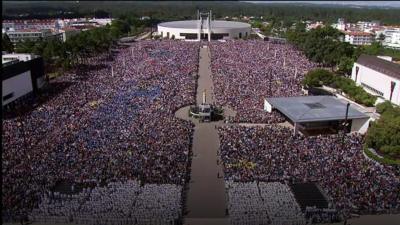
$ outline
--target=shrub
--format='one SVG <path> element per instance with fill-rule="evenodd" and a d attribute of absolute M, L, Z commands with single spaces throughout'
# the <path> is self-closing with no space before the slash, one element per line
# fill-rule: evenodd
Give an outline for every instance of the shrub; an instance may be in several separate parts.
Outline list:
<path fill-rule="evenodd" d="M 376 111 L 381 114 L 387 111 L 388 110 L 392 110 L 394 106 L 393 105 L 391 102 L 387 101 L 385 101 L 385 102 L 377 104 L 376 107 Z"/>
<path fill-rule="evenodd" d="M 348 78 L 340 76 L 335 75 L 335 74 L 324 69 L 315 69 L 306 74 L 306 75 L 302 82 L 304 86 L 308 87 L 320 87 L 323 85 L 329 86 L 340 90 L 347 94 L 350 98 L 358 103 L 368 106 L 373 106 L 376 100 L 376 97 L 371 95 L 365 91 L 362 87 L 356 85 L 354 81 Z"/>
<path fill-rule="evenodd" d="M 333 82 L 334 74 L 324 69 L 316 69 L 309 72 L 308 72 L 303 81 L 303 85 L 307 87 L 319 87 L 323 85 L 328 85 L 332 83 Z"/>
<path fill-rule="evenodd" d="M 380 119 L 373 123 L 369 129 L 365 139 L 365 143 L 367 147 L 372 148 L 381 152 L 384 156 L 388 156 L 392 158 L 400 158 L 400 108 L 391 106 L 386 103 L 380 105 L 379 109 L 382 113 Z"/>

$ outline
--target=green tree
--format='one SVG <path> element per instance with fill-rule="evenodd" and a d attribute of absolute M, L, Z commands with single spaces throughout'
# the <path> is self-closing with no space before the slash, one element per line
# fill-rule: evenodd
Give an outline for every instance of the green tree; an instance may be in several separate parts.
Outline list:
<path fill-rule="evenodd" d="M 33 52 L 33 48 L 35 44 L 36 43 L 31 40 L 28 40 L 24 41 L 20 41 L 16 44 L 15 51 L 18 53 L 31 53 Z"/>
<path fill-rule="evenodd" d="M 383 47 L 381 43 L 377 42 L 373 42 L 370 46 L 365 46 L 361 49 L 363 49 L 363 53 L 370 55 L 378 55 L 382 53 L 384 48 Z"/>
<path fill-rule="evenodd" d="M 338 72 L 342 74 L 350 74 L 352 70 L 354 62 L 354 59 L 350 57 L 344 56 L 340 58 L 338 68 Z"/>
<path fill-rule="evenodd" d="M 307 87 L 320 87 L 323 85 L 328 85 L 332 83 L 334 79 L 334 74 L 331 72 L 327 70 L 323 69 L 315 69 L 310 71 L 309 71 L 304 78 L 302 82 L 303 85 Z"/>
<path fill-rule="evenodd" d="M 388 101 L 385 101 L 385 102 L 377 104 L 376 107 L 376 111 L 381 114 L 389 110 L 393 110 L 394 107 L 392 103 Z"/>
<path fill-rule="evenodd" d="M 14 50 L 14 46 L 13 44 L 6 33 L 5 32 L 2 36 L 2 51 L 11 52 L 15 51 Z"/>
<path fill-rule="evenodd" d="M 346 56 L 350 57 L 353 53 L 353 49 L 348 43 L 344 43 L 339 41 L 343 34 L 339 31 L 331 27 L 319 28 L 306 32 L 304 30 L 300 29 L 288 33 L 287 37 L 289 42 L 295 45 L 304 52 L 306 56 L 314 62 L 321 63 L 325 66 L 330 66 L 332 67 L 339 64 L 340 57 Z"/>
<path fill-rule="evenodd" d="M 372 148 L 389 157 L 399 159 L 400 157 L 400 108 L 393 106 L 388 106 L 388 103 L 383 103 L 379 110 L 383 110 L 380 119 L 375 122 L 373 122 L 367 133 L 365 142 L 368 147 Z"/>

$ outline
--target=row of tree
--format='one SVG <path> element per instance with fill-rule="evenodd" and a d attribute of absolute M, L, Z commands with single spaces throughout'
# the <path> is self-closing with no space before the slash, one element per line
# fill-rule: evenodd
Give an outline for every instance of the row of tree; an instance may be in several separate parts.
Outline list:
<path fill-rule="evenodd" d="M 114 17 L 131 13 L 140 16 L 149 16 L 165 20 L 174 19 L 184 19 L 195 18 L 197 9 L 208 11 L 212 10 L 214 15 L 218 18 L 229 16 L 262 16 L 268 21 L 274 19 L 278 21 L 283 21 L 316 20 L 330 23 L 335 22 L 341 17 L 345 18 L 350 22 L 379 20 L 386 24 L 396 24 L 400 19 L 399 9 L 366 8 L 357 8 L 334 6 L 325 6 L 309 4 L 281 4 L 277 3 L 271 4 L 264 3 L 260 4 L 256 4 L 247 2 L 208 2 L 182 1 L 178 2 L 168 1 L 163 2 L 159 1 L 96 1 L 86 1 L 54 2 L 49 1 L 37 2 L 31 2 L 5 1 L 3 5 L 3 18 L 20 18 L 21 14 L 27 17 L 36 17 L 46 15 L 53 18 L 70 16 L 71 14 L 92 16 L 101 10 L 106 11 Z"/>
<path fill-rule="evenodd" d="M 45 62 L 45 67 L 47 72 L 53 72 L 59 69 L 68 69 L 80 63 L 84 63 L 87 58 L 108 50 L 110 50 L 111 46 L 116 43 L 119 38 L 128 35 L 135 35 L 140 32 L 153 21 L 143 21 L 131 16 L 124 16 L 111 22 L 112 24 L 82 32 L 70 37 L 64 42 L 57 39 L 40 39 L 36 41 L 29 40 L 18 42 L 14 47 L 6 34 L 3 34 L 2 39 L 2 51 L 21 53 L 32 53 L 42 56 Z"/>

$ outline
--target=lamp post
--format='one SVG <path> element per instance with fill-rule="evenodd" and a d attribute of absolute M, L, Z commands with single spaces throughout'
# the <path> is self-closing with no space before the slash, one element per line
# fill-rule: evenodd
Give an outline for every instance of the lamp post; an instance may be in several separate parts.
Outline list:
<path fill-rule="evenodd" d="M 343 125 L 343 129 L 342 144 L 342 149 L 344 146 L 344 139 L 348 124 L 348 113 L 350 105 L 349 101 L 346 106 L 346 108 L 345 121 Z"/>

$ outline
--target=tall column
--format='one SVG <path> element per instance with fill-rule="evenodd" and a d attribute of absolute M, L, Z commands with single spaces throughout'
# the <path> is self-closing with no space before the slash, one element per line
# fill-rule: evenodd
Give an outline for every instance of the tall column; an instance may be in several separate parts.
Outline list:
<path fill-rule="evenodd" d="M 200 14 L 198 10 L 198 19 L 197 17 L 198 21 L 198 41 L 202 40 L 201 39 L 201 22 L 202 24 L 201 19 L 202 21 L 201 16 L 201 12 Z"/>
<path fill-rule="evenodd" d="M 294 130 L 293 135 L 296 135 L 298 131 L 298 123 L 295 122 L 294 125 Z"/>
<path fill-rule="evenodd" d="M 208 17 L 208 40 L 210 43 L 211 39 L 211 24 L 212 12 L 211 9 Z"/>

